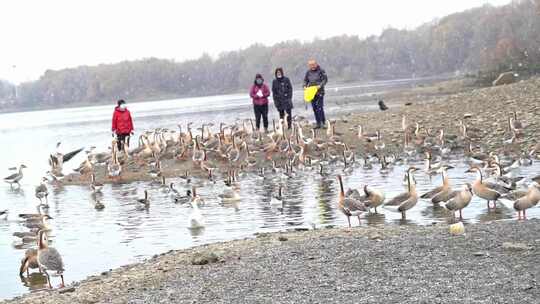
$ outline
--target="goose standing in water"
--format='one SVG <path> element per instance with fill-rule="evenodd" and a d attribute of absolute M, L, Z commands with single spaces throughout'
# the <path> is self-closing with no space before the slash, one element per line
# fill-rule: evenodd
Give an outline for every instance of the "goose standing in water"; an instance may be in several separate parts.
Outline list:
<path fill-rule="evenodd" d="M 462 213 L 462 209 L 468 206 L 473 196 L 473 190 L 471 184 L 466 183 L 461 191 L 454 191 L 450 194 L 450 198 L 451 197 L 445 206 L 448 210 L 452 211 L 454 218 L 455 216 L 455 211 L 459 211 L 459 216 L 460 220 L 463 220 Z"/>
<path fill-rule="evenodd" d="M 35 189 L 35 196 L 40 200 L 40 204 L 42 204 L 42 200 L 45 199 L 46 203 L 45 205 L 48 205 L 48 193 L 49 195 L 48 189 L 45 183 L 48 180 L 44 177 L 43 176 L 42 181 Z"/>
<path fill-rule="evenodd" d="M 488 210 L 495 209 L 496 207 L 496 202 L 501 196 L 501 195 L 509 192 L 509 189 L 503 187 L 494 183 L 484 182 L 482 173 L 480 168 L 476 167 L 472 167 L 464 173 L 472 173 L 477 172 L 477 179 L 473 182 L 472 187 L 474 194 L 481 198 L 486 200 L 487 204 Z M 490 203 L 492 200 L 494 203 L 493 209 L 490 204 Z"/>
<path fill-rule="evenodd" d="M 188 218 L 188 227 L 191 229 L 199 229 L 204 227 L 205 225 L 205 221 L 204 217 L 200 211 L 198 204 L 195 200 L 192 200 L 190 204 L 191 204 L 192 210 Z"/>
<path fill-rule="evenodd" d="M 343 185 L 342 176 L 338 174 L 337 178 L 339 183 L 340 188 L 340 192 L 338 198 L 338 208 L 347 218 L 349 227 L 351 227 L 350 218 L 352 216 L 356 216 L 360 226 L 360 215 L 369 210 L 362 202 L 351 197 L 346 197 Z"/>
<path fill-rule="evenodd" d="M 374 208 L 375 213 L 379 213 L 377 211 L 377 207 L 383 204 L 385 200 L 385 195 L 382 191 L 375 189 L 368 188 L 368 185 L 365 185 L 363 189 L 364 191 L 365 196 L 364 200 L 363 200 L 366 207 L 371 208 L 369 209 Z"/>
<path fill-rule="evenodd" d="M 61 256 L 59 252 L 54 248 L 48 246 L 47 239 L 46 235 L 44 230 L 38 230 L 38 241 L 37 260 L 40 270 L 44 272 L 47 277 L 49 288 L 52 288 L 50 277 L 47 271 L 55 271 L 61 277 L 62 283 L 60 287 L 64 287 L 64 279 L 63 275 L 64 269 L 64 264 Z"/>
<path fill-rule="evenodd" d="M 38 253 L 39 252 L 35 249 L 31 248 L 32 249 L 27 249 L 25 252 L 25 256 L 22 258 L 21 263 L 19 274 L 21 276 L 22 276 L 26 273 L 28 277 L 30 275 L 29 270 L 32 269 L 39 269 L 39 264 L 37 259 Z"/>
<path fill-rule="evenodd" d="M 414 167 L 410 167 L 407 171 L 406 178 L 407 176 L 407 185 L 408 191 L 397 196 L 392 199 L 383 205 L 385 208 L 394 211 L 400 212 L 404 221 L 406 218 L 406 211 L 414 207 L 418 201 L 418 195 L 416 191 L 416 184 L 414 179 L 413 172 L 417 171 L 418 169 Z"/>
<path fill-rule="evenodd" d="M 444 165 L 437 171 L 442 174 L 443 184 L 440 186 L 422 195 L 421 194 L 421 198 L 426 199 L 431 199 L 432 204 L 435 204 L 448 201 L 451 198 L 450 195 L 452 191 L 447 172 L 447 170 L 455 168 L 449 165 Z"/>
<path fill-rule="evenodd" d="M 90 187 L 94 194 L 95 193 L 101 192 L 102 189 L 104 185 L 103 184 L 96 181 L 96 178 L 94 173 L 92 173 L 91 176 L 91 182 Z"/>
<path fill-rule="evenodd" d="M 283 187 L 281 184 L 278 189 L 278 193 L 277 195 L 273 195 L 270 201 L 270 205 L 273 207 L 277 208 L 278 210 L 282 211 L 284 207 L 284 199 L 282 191 L 283 191 Z"/>
<path fill-rule="evenodd" d="M 518 212 L 518 220 L 526 220 L 526 210 L 533 207 L 537 205 L 540 200 L 540 176 L 536 176 L 533 180 L 534 184 L 530 185 L 526 194 L 515 201 L 513 205 L 514 209 Z"/>
<path fill-rule="evenodd" d="M 229 175 L 229 180 L 230 180 L 226 185 L 225 190 L 224 188 L 223 193 L 219 194 L 218 197 L 222 203 L 238 201 L 240 200 L 240 196 L 239 191 L 232 183 L 232 179 Z"/>
<path fill-rule="evenodd" d="M 96 200 L 94 204 L 94 208 L 97 210 L 102 210 L 106 207 L 105 206 L 101 201 L 97 200 Z"/>
<path fill-rule="evenodd" d="M 138 205 L 145 208 L 148 208 L 150 205 L 150 200 L 148 196 L 148 191 L 146 190 L 144 190 L 144 197 L 142 198 L 137 199 L 137 202 L 142 205 Z"/>
<path fill-rule="evenodd" d="M 14 183 L 18 185 L 19 189 L 20 187 L 20 181 L 23 177 L 23 169 L 28 168 L 23 164 L 22 163 L 19 167 L 18 172 L 10 175 L 4 178 L 4 181 L 9 184 L 12 189 Z"/>

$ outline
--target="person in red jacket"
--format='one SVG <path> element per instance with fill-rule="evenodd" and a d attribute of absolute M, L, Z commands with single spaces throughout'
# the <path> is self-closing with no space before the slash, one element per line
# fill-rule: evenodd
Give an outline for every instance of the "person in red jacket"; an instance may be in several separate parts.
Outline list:
<path fill-rule="evenodd" d="M 126 101 L 122 100 L 118 100 L 117 105 L 115 108 L 112 120 L 112 127 L 113 137 L 115 133 L 117 137 L 117 143 L 119 151 L 123 150 L 125 144 L 126 138 L 133 134 L 134 129 L 132 120 L 131 115 L 126 105 Z"/>
<path fill-rule="evenodd" d="M 250 90 L 250 96 L 253 102 L 256 124 L 257 131 L 261 130 L 260 129 L 260 121 L 262 116 L 265 132 L 269 131 L 268 130 L 268 98 L 270 95 L 270 91 L 268 87 L 264 82 L 264 80 L 261 74 L 256 74 L 254 82 Z"/>

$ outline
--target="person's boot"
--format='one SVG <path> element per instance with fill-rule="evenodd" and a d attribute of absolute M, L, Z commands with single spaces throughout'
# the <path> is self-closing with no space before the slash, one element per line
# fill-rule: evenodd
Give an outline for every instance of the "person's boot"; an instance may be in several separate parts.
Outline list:
<path fill-rule="evenodd" d="M 263 129 L 266 131 L 264 131 L 266 135 L 268 132 L 268 128 Z"/>

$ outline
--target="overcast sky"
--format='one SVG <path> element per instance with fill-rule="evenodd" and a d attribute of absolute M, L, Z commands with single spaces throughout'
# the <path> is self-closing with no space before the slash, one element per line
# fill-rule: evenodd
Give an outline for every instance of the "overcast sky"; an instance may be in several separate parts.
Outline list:
<path fill-rule="evenodd" d="M 1 49 L 0 54 L 0 78 L 18 82 L 36 79 L 47 69 L 58 69 L 83 65 L 92 65 L 151 57 L 174 59 L 179 61 L 199 57 L 204 51 L 214 56 L 224 51 L 241 49 L 257 42 L 269 45 L 283 40 L 298 39 L 304 41 L 344 34 L 358 35 L 363 37 L 379 33 L 388 26 L 411 29 L 432 19 L 488 3 L 495 5 L 507 4 L 511 0 L 385 0 L 363 1 L 337 0 L 275 0 L 271 1 L 217 0 L 172 1 L 102 0 L 83 1 L 79 0 L 19 0 L 15 1 L 1 1 L 0 8 Z"/>

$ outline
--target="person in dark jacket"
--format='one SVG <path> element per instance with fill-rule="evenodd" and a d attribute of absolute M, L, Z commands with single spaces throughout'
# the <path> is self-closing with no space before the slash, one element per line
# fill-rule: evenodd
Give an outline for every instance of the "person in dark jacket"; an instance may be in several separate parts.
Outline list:
<path fill-rule="evenodd" d="M 266 133 L 268 130 L 268 98 L 270 95 L 270 91 L 268 87 L 264 82 L 264 80 L 261 74 L 256 74 L 255 78 L 254 83 L 250 90 L 250 96 L 253 102 L 256 124 L 257 131 L 261 130 L 260 129 L 260 122 L 262 117 L 264 128 Z"/>
<path fill-rule="evenodd" d="M 279 112 L 280 119 L 284 119 L 285 113 L 287 114 L 287 123 L 289 130 L 292 125 L 292 114 L 293 102 L 292 104 L 293 88 L 291 82 L 289 78 L 284 76 L 283 69 L 278 67 L 275 71 L 275 78 L 272 83 L 272 94 L 275 106 Z"/>
<path fill-rule="evenodd" d="M 131 115 L 128 109 L 124 100 L 121 99 L 117 101 L 117 105 L 115 108 L 112 120 L 112 127 L 113 137 L 116 133 L 117 139 L 117 146 L 119 151 L 123 150 L 125 144 L 126 138 L 133 134 L 134 129 Z"/>
<path fill-rule="evenodd" d="M 314 98 L 311 103 L 313 109 L 316 122 L 315 129 L 325 128 L 325 122 L 326 120 L 324 110 L 324 89 L 327 83 L 328 79 L 326 73 L 318 64 L 315 60 L 312 59 L 308 61 L 308 66 L 309 68 L 305 75 L 304 80 L 304 88 L 311 86 L 317 86 L 318 90 Z"/>

